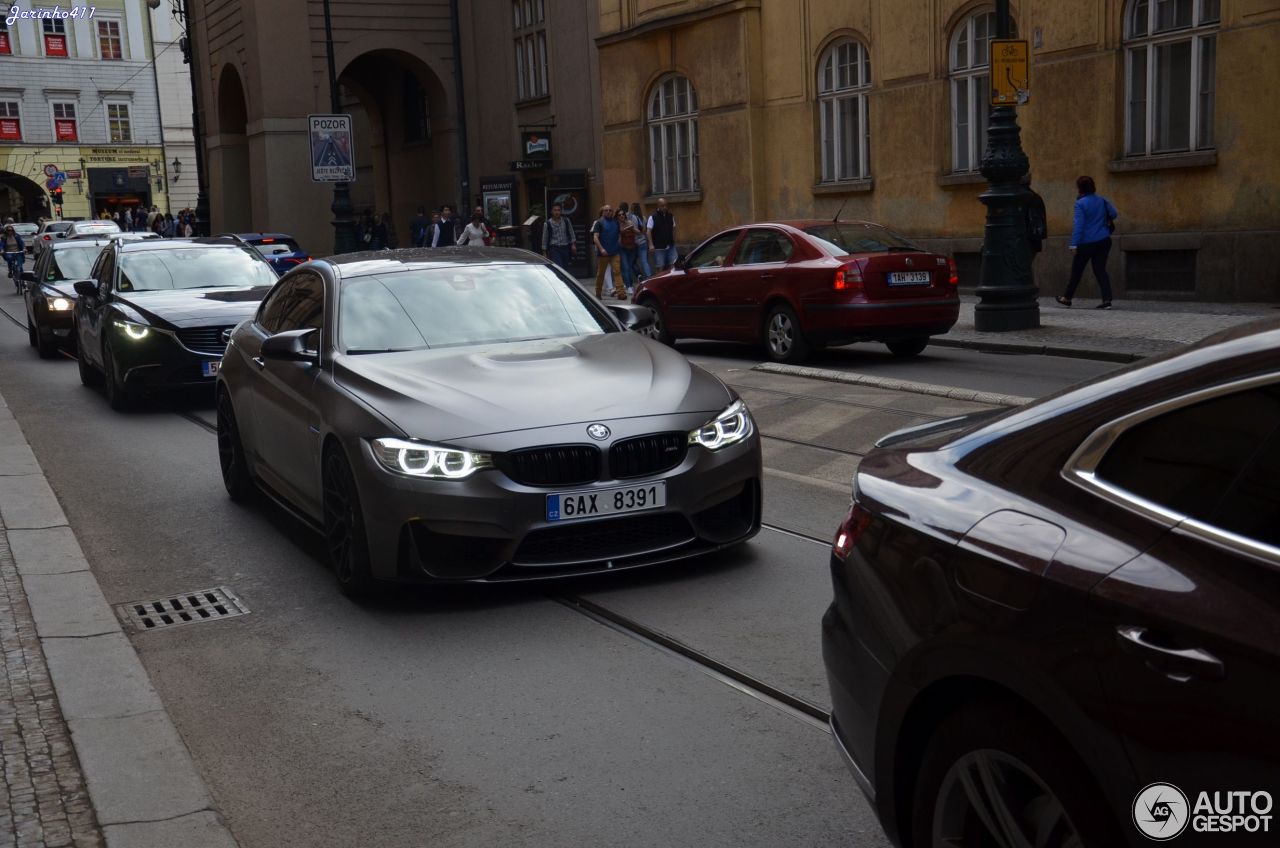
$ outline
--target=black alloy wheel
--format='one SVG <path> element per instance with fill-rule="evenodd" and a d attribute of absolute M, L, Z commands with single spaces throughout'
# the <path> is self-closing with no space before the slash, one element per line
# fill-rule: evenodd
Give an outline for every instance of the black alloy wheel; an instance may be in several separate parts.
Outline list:
<path fill-rule="evenodd" d="M 904 358 L 908 358 L 916 356 L 923 352 L 927 346 L 929 341 L 928 337 L 924 337 L 891 342 L 887 342 L 886 346 L 895 357 Z"/>
<path fill-rule="evenodd" d="M 220 388 L 217 397 L 217 435 L 220 466 L 225 487 L 231 499 L 236 502 L 246 502 L 255 494 L 256 489 L 248 469 L 246 458 L 229 394 L 226 390 Z"/>
<path fill-rule="evenodd" d="M 794 364 L 804 361 L 809 353 L 809 346 L 804 336 L 795 312 L 787 304 L 778 304 L 771 308 L 765 322 L 765 339 L 766 349 L 771 359 L 778 362 Z"/>
<path fill-rule="evenodd" d="M 927 748 L 917 778 L 912 809 L 913 845 L 929 848 L 1085 848 L 1121 844 L 1108 814 L 1109 807 L 1073 751 L 1047 725 L 1013 705 L 1002 702 L 984 702 L 965 707 L 940 722 Z"/>
<path fill-rule="evenodd" d="M 653 313 L 653 323 L 641 331 L 642 334 L 663 344 L 670 346 L 674 346 L 675 338 L 670 332 L 660 307 L 656 299 L 651 297 L 647 297 L 641 301 L 639 305 L 646 307 Z"/>
<path fill-rule="evenodd" d="M 108 335 L 103 348 L 103 364 L 105 395 L 111 409 L 118 411 L 125 411 L 132 407 L 136 398 L 135 393 L 125 387 L 120 379 L 114 356 L 113 346 Z"/>
<path fill-rule="evenodd" d="M 332 447 L 325 451 L 322 463 L 324 532 L 332 566 L 339 589 L 347 597 L 359 597 L 368 593 L 372 587 L 367 539 L 356 484 L 348 462 L 340 448 Z"/>

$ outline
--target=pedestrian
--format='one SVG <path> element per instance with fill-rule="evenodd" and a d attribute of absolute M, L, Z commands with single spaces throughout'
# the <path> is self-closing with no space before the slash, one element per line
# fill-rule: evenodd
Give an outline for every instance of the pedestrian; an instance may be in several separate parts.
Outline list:
<path fill-rule="evenodd" d="M 396 249 L 399 247 L 398 242 L 398 238 L 390 212 L 385 212 L 382 216 L 382 227 L 384 234 L 386 249 Z"/>
<path fill-rule="evenodd" d="M 155 232 L 155 220 L 160 214 L 157 206 L 153 205 L 147 213 L 146 218 L 146 227 L 148 231 Z"/>
<path fill-rule="evenodd" d="M 425 216 L 425 207 L 418 206 L 414 217 L 410 220 L 410 230 L 411 242 L 413 247 L 424 247 L 427 238 L 428 220 Z"/>
<path fill-rule="evenodd" d="M 184 215 L 179 230 L 180 236 L 184 238 L 191 238 L 194 234 L 194 214 L 189 211 Z"/>
<path fill-rule="evenodd" d="M 553 203 L 551 210 L 551 217 L 544 222 L 542 241 L 543 254 L 568 273 L 572 257 L 576 255 L 576 235 L 571 221 L 563 216 L 563 211 L 561 203 Z"/>
<path fill-rule="evenodd" d="M 368 246 L 370 250 L 381 250 L 385 249 L 387 242 L 387 232 L 384 216 L 370 212 L 367 216 L 367 223 L 369 235 Z"/>
<path fill-rule="evenodd" d="M 637 238 L 637 248 L 635 272 L 635 277 L 639 280 L 645 279 L 652 275 L 648 254 L 649 250 L 649 242 L 646 234 L 647 224 L 641 205 L 633 202 L 630 206 L 630 213 L 633 221 L 638 231 Z"/>
<path fill-rule="evenodd" d="M 653 269 L 659 273 L 674 265 L 677 257 L 675 242 L 675 229 L 676 223 L 674 217 L 667 209 L 667 200 L 661 197 L 657 201 L 657 208 L 649 218 L 647 224 L 649 242 L 654 255 Z"/>
<path fill-rule="evenodd" d="M 477 205 L 473 210 L 473 221 L 475 215 L 479 215 L 481 221 L 486 229 L 487 234 L 485 242 L 485 245 L 492 245 L 496 239 L 497 232 L 485 215 L 484 210 L 482 206 Z"/>
<path fill-rule="evenodd" d="M 1112 306 L 1112 292 L 1106 264 L 1112 244 L 1111 236 L 1118 213 L 1109 200 L 1097 194 L 1094 180 L 1089 176 L 1082 176 L 1077 179 L 1078 198 L 1075 202 L 1070 250 L 1074 253 L 1070 279 L 1065 295 L 1056 297 L 1056 303 L 1069 308 L 1072 304 L 1072 298 L 1083 275 L 1086 265 L 1091 265 L 1101 291 L 1102 301 L 1096 308 L 1109 310 Z"/>
<path fill-rule="evenodd" d="M 164 220 L 164 229 L 162 235 L 165 238 L 173 238 L 176 233 L 176 222 L 172 213 L 165 213 Z"/>
<path fill-rule="evenodd" d="M 164 215 L 157 210 L 155 215 L 151 219 L 149 230 L 157 236 L 163 236 L 165 224 Z"/>
<path fill-rule="evenodd" d="M 1034 262 L 1035 255 L 1043 251 L 1043 243 L 1048 237 L 1046 208 L 1042 197 L 1031 188 L 1029 175 L 1023 178 L 1023 184 L 1027 191 L 1028 195 L 1025 207 L 1025 218 L 1027 237 Z"/>
<path fill-rule="evenodd" d="M 441 207 L 439 220 L 434 227 L 430 243 L 430 247 L 444 247 L 454 245 L 458 234 L 456 227 L 456 223 L 453 219 L 453 210 L 451 206 L 445 205 Z"/>
<path fill-rule="evenodd" d="M 457 239 L 457 244 L 463 246 L 486 246 L 488 237 L 488 229 L 482 212 L 477 208 L 473 213 L 471 222 L 464 227 Z"/>
<path fill-rule="evenodd" d="M 620 230 L 612 206 L 607 204 L 600 209 L 600 214 L 590 229 L 597 254 L 595 293 L 597 298 L 601 300 L 606 270 L 611 272 L 615 298 L 624 300 L 626 295 L 622 285 Z"/>
<path fill-rule="evenodd" d="M 639 229 L 636 222 L 631 216 L 628 203 L 624 202 L 619 205 L 615 218 L 619 227 L 619 242 L 621 250 L 621 262 L 624 286 L 629 297 L 633 294 L 636 277 L 636 271 Z"/>

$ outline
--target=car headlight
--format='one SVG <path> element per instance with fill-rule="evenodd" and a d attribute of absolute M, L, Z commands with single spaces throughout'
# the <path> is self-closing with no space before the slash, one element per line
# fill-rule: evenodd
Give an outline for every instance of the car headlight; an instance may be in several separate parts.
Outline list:
<path fill-rule="evenodd" d="M 150 332 L 150 328 L 145 325 L 128 321 L 117 320 L 113 322 L 115 327 L 122 330 L 127 337 L 134 340 L 141 340 L 147 337 Z"/>
<path fill-rule="evenodd" d="M 425 443 L 394 438 L 373 439 L 374 456 L 388 471 L 416 477 L 439 479 L 463 479 L 470 476 L 476 471 L 493 467 L 493 462 L 490 454 L 430 445 Z"/>
<path fill-rule="evenodd" d="M 689 443 L 700 445 L 710 450 L 717 450 L 739 442 L 750 436 L 753 430 L 752 421 L 746 406 L 742 400 L 737 400 L 711 421 L 699 428 L 689 433 Z"/>
<path fill-rule="evenodd" d="M 73 305 L 71 301 L 65 297 L 57 296 L 48 300 L 48 306 L 51 311 L 60 312 L 70 311 Z"/>

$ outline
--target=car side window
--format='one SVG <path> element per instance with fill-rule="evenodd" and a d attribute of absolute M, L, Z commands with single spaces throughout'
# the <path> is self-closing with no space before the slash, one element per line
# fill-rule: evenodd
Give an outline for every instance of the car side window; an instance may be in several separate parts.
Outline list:
<path fill-rule="evenodd" d="M 735 266 L 777 263 L 786 262 L 792 254 L 794 247 L 792 240 L 784 233 L 776 230 L 764 229 L 754 229 L 749 231 L 739 248 L 734 260 Z"/>
<path fill-rule="evenodd" d="M 110 292 L 112 287 L 115 268 L 115 260 L 114 251 L 107 249 L 102 252 L 94 277 L 98 282 L 99 296 L 104 299 Z"/>
<path fill-rule="evenodd" d="M 322 280 L 314 274 L 300 274 L 276 288 L 262 306 L 258 322 L 269 335 L 296 329 L 314 329 L 322 327 L 324 301 Z"/>
<path fill-rule="evenodd" d="M 1219 505 L 1266 441 L 1275 435 L 1280 417 L 1280 386 L 1273 385 L 1214 398 L 1170 411 L 1131 427 L 1118 438 L 1097 467 L 1096 475 L 1104 481 L 1152 502 L 1198 520 L 1208 521 L 1218 511 Z"/>
<path fill-rule="evenodd" d="M 1280 427 L 1278 427 L 1262 447 L 1251 457 L 1231 488 L 1219 503 L 1214 514 L 1206 523 L 1216 527 L 1280 549 L 1280 483 Z"/>
<path fill-rule="evenodd" d="M 695 269 L 720 267 L 724 265 L 730 252 L 740 233 L 739 229 L 716 236 L 697 250 L 689 257 L 685 264 L 686 268 Z"/>

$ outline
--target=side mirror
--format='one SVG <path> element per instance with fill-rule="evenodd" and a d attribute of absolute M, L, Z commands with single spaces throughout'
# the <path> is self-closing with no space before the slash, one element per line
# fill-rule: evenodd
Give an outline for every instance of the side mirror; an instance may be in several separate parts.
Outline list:
<path fill-rule="evenodd" d="M 21 275 L 21 281 L 29 285 L 33 285 L 38 282 L 33 271 L 23 271 Z"/>
<path fill-rule="evenodd" d="M 87 298 L 96 298 L 98 294 L 98 284 L 93 280 L 81 280 L 74 283 L 73 288 L 79 296 Z"/>
<path fill-rule="evenodd" d="M 687 270 L 686 262 L 688 257 L 684 255 L 679 255 L 672 267 L 677 270 L 683 271 Z"/>
<path fill-rule="evenodd" d="M 271 360 L 303 362 L 318 366 L 319 356 L 317 350 L 308 347 L 308 337 L 318 332 L 313 329 L 300 329 L 278 333 L 269 337 L 263 341 L 260 351 L 261 358 Z"/>
<path fill-rule="evenodd" d="M 654 324 L 654 314 L 650 308 L 643 306 L 636 306 L 625 304 L 611 304 L 609 307 L 616 317 L 623 325 L 626 330 L 635 332 L 650 327 Z"/>

